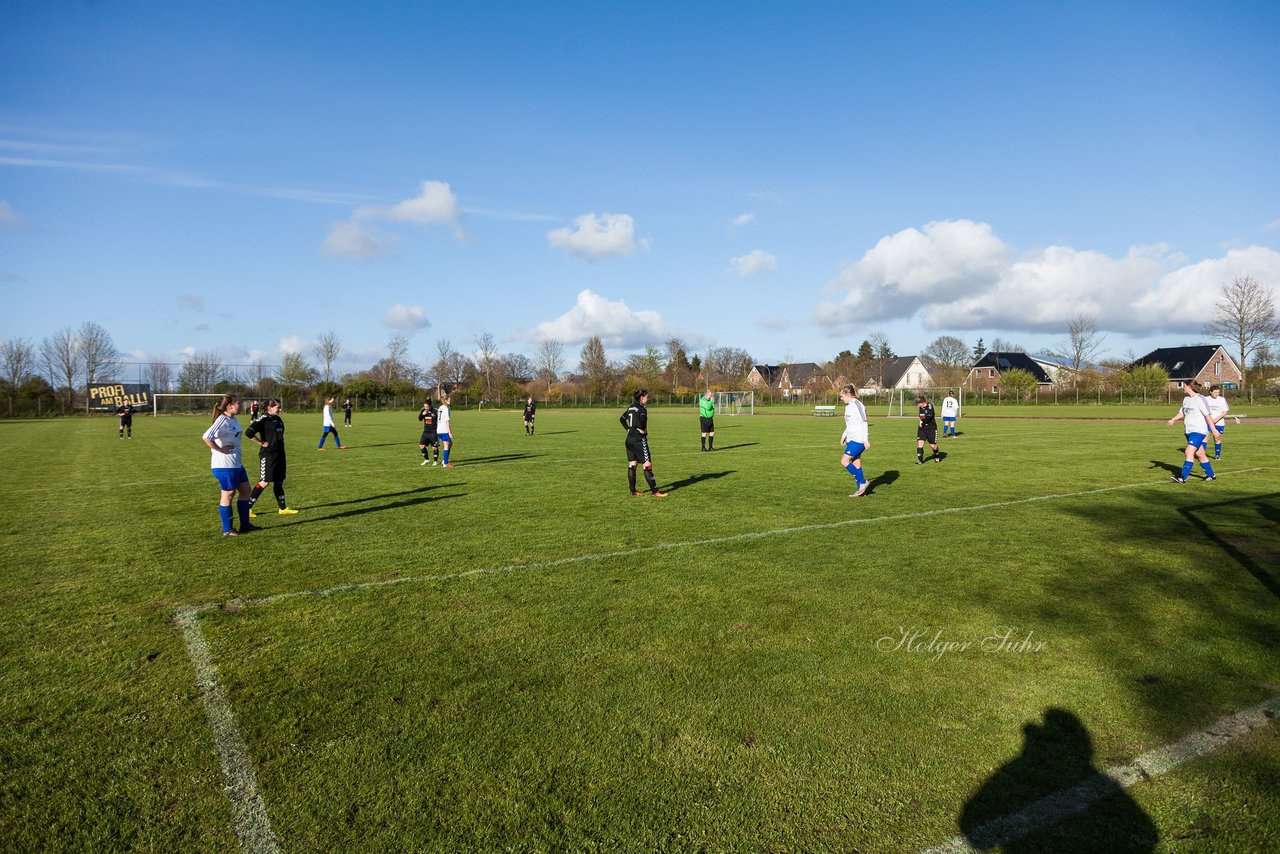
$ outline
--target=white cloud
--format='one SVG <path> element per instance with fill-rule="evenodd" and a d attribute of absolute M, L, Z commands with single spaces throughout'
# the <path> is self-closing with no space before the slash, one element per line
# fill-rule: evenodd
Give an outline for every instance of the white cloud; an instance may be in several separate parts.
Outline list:
<path fill-rule="evenodd" d="M 555 339 L 567 344 L 581 343 L 593 336 L 599 336 L 607 347 L 625 349 L 660 343 L 677 336 L 694 346 L 701 343 L 700 335 L 683 333 L 664 321 L 656 311 L 634 311 L 622 301 L 611 301 L 585 288 L 578 294 L 575 306 L 556 319 L 537 325 L 532 337 L 536 340 Z"/>
<path fill-rule="evenodd" d="M 731 267 L 739 276 L 744 278 L 757 274 L 775 271 L 777 267 L 777 257 L 762 250 L 756 249 L 746 255 L 731 258 Z"/>
<path fill-rule="evenodd" d="M 911 228 L 882 239 L 856 263 L 846 266 L 831 287 L 847 292 L 841 302 L 820 304 L 815 313 L 816 322 L 838 333 L 870 322 L 918 317 L 925 329 L 1063 332 L 1069 319 L 1081 313 L 1095 314 L 1102 330 L 1133 334 L 1198 333 L 1213 309 L 1222 285 L 1238 275 L 1248 275 L 1274 286 L 1280 285 L 1280 252 L 1259 245 L 1230 249 L 1222 256 L 1192 263 L 1166 245 L 1132 246 L 1122 257 L 1060 245 L 1032 250 L 1015 259 L 1009 247 L 993 234 L 989 225 L 963 221 L 928 224 L 921 232 Z"/>
<path fill-rule="evenodd" d="M 425 310 L 421 305 L 407 306 L 397 303 L 388 310 L 384 318 L 385 325 L 399 331 L 411 334 L 416 331 L 431 326 Z"/>
<path fill-rule="evenodd" d="M 631 255 L 636 247 L 633 218 L 627 214 L 604 213 L 598 218 L 593 212 L 577 217 L 574 221 L 575 228 L 565 227 L 548 232 L 547 237 L 552 245 L 563 249 L 572 256 L 591 260 L 616 255 Z"/>
<path fill-rule="evenodd" d="M 280 338 L 277 345 L 279 353 L 293 353 L 310 354 L 313 344 L 311 340 L 298 336 L 290 336 Z"/>
<path fill-rule="evenodd" d="M 732 220 L 731 225 L 737 227 L 749 224 L 755 222 L 756 220 L 754 213 L 746 212 L 739 215 Z"/>
<path fill-rule="evenodd" d="M 352 257 L 365 260 L 389 254 L 400 239 L 396 236 L 383 234 L 356 221 L 348 221 L 334 224 L 322 245 L 321 250 L 323 254 L 342 257 Z"/>
<path fill-rule="evenodd" d="M 23 224 L 23 218 L 12 207 L 6 200 L 0 200 L 0 228 L 17 229 Z"/>

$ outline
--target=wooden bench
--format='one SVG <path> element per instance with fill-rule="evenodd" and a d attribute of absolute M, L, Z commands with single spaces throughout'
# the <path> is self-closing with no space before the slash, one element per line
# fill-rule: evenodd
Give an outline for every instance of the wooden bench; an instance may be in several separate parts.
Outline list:
<path fill-rule="evenodd" d="M 815 405 L 813 409 L 813 416 L 835 416 L 836 412 L 836 406 L 832 405 Z"/>

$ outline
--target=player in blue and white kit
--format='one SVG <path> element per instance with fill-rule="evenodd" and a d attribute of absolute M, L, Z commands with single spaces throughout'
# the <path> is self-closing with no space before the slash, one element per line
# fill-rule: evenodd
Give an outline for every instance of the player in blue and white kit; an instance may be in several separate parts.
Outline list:
<path fill-rule="evenodd" d="M 943 437 L 957 437 L 956 422 L 960 414 L 960 406 L 959 402 L 949 390 L 948 393 L 943 399 L 941 412 L 943 420 Z"/>
<path fill-rule="evenodd" d="M 436 412 L 436 425 L 437 435 L 442 448 L 442 467 L 454 467 L 450 460 L 450 456 L 453 440 L 453 436 L 451 424 L 451 395 L 447 392 L 442 392 L 440 396 L 440 405 Z"/>
<path fill-rule="evenodd" d="M 1186 438 L 1185 459 L 1180 475 L 1173 475 L 1172 480 L 1179 483 L 1185 483 L 1193 467 L 1193 460 L 1198 459 L 1206 475 L 1206 480 L 1212 481 L 1216 478 L 1205 451 L 1205 443 L 1208 434 L 1212 434 L 1216 442 L 1221 436 L 1214 425 L 1205 398 L 1199 394 L 1201 386 L 1197 381 L 1193 380 L 1183 384 L 1184 400 L 1181 408 L 1177 414 L 1167 421 L 1170 426 L 1181 419 L 1184 423 Z"/>
<path fill-rule="evenodd" d="M 249 501 L 250 489 L 249 480 L 241 460 L 241 430 L 235 417 L 239 413 L 241 404 L 239 396 L 235 394 L 225 394 L 214 407 L 211 427 L 202 435 L 202 439 L 212 452 L 211 459 L 212 475 L 218 482 L 221 491 L 219 507 L 223 536 L 237 536 L 232 526 L 233 516 L 231 501 L 235 496 L 240 525 L 240 534 L 259 529 L 249 521 Z"/>
<path fill-rule="evenodd" d="M 1215 460 L 1221 460 L 1222 442 L 1225 435 L 1225 418 L 1230 410 L 1228 403 L 1222 395 L 1222 389 L 1220 385 L 1212 385 L 1210 389 L 1210 395 L 1206 400 L 1212 423 L 1219 433 L 1215 443 Z"/>
<path fill-rule="evenodd" d="M 869 424 L 865 408 L 857 396 L 857 391 L 853 385 L 844 385 L 840 391 L 840 399 L 846 404 L 844 413 L 845 427 L 840 438 L 840 445 L 844 448 L 840 465 L 855 478 L 859 489 L 849 497 L 860 497 L 866 494 L 869 485 L 862 468 L 861 454 L 870 448 L 869 435 Z"/>

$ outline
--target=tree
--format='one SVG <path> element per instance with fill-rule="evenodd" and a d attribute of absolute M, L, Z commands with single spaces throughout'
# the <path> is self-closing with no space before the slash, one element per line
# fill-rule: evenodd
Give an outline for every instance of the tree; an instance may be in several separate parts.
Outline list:
<path fill-rule="evenodd" d="M 520 382 L 526 382 L 535 378 L 536 373 L 533 362 L 527 356 L 517 353 L 503 355 L 500 360 L 500 374 L 503 378 L 502 388 L 506 388 L 509 380 Z M 504 396 L 508 396 L 504 390 Z"/>
<path fill-rule="evenodd" d="M 25 339 L 14 338 L 0 341 L 0 365 L 9 395 L 9 415 L 13 415 L 14 396 L 34 371 L 35 364 L 35 348 Z"/>
<path fill-rule="evenodd" d="M 146 381 L 150 384 L 152 394 L 159 393 L 166 393 L 171 390 L 173 375 L 172 367 L 169 363 L 157 360 L 153 360 L 147 364 L 144 374 Z"/>
<path fill-rule="evenodd" d="M 1067 322 L 1067 338 L 1059 344 L 1059 351 L 1054 351 L 1054 355 L 1064 358 L 1071 369 L 1076 373 L 1093 361 L 1101 350 L 1105 337 L 1100 332 L 1096 317 L 1085 313 L 1080 313 Z"/>
<path fill-rule="evenodd" d="M 887 337 L 883 332 L 877 331 L 871 334 L 867 340 L 872 352 L 870 368 L 872 375 L 877 381 L 879 388 L 884 389 L 885 375 L 889 361 L 895 357 Z"/>
<path fill-rule="evenodd" d="M 474 368 L 469 359 L 452 348 L 451 342 L 447 339 L 442 339 L 437 342 L 437 360 L 428 372 L 427 383 L 439 387 L 460 385 L 467 381 Z"/>
<path fill-rule="evenodd" d="M 678 338 L 673 338 L 665 343 L 665 378 L 670 389 L 675 392 L 679 387 L 692 384 L 691 368 L 685 344 Z"/>
<path fill-rule="evenodd" d="M 990 352 L 1001 353 L 1025 353 L 1026 351 L 1022 345 L 996 337 L 992 342 L 989 348 Z"/>
<path fill-rule="evenodd" d="M 81 363 L 79 355 L 79 342 L 75 332 L 68 327 L 58 331 L 43 339 L 40 346 L 40 360 L 42 369 L 52 387 L 58 388 L 61 383 L 65 389 L 64 411 L 73 407 L 73 395 Z"/>
<path fill-rule="evenodd" d="M 283 356 L 282 364 L 277 375 L 278 381 L 283 385 L 296 391 L 315 382 L 318 377 L 318 373 L 315 368 L 308 364 L 301 353 L 286 352 Z"/>
<path fill-rule="evenodd" d="M 977 341 L 972 351 L 973 359 L 973 363 L 979 361 L 986 355 L 987 350 L 984 344 L 984 340 L 980 337 Z"/>
<path fill-rule="evenodd" d="M 387 347 L 388 354 L 374 365 L 369 372 L 374 379 L 389 390 L 394 384 L 403 382 L 416 383 L 419 371 L 408 361 L 409 343 L 405 336 L 398 334 L 389 339 Z"/>
<path fill-rule="evenodd" d="M 960 385 L 972 364 L 970 350 L 960 338 L 945 335 L 937 338 L 923 351 L 922 355 L 933 362 L 935 366 L 930 370 L 935 384 L 950 386 Z"/>
<path fill-rule="evenodd" d="M 1007 396 L 1014 399 L 1025 399 L 1038 385 L 1037 379 L 1028 371 L 1014 368 L 1000 372 L 1000 386 L 1003 393 Z"/>
<path fill-rule="evenodd" d="M 121 364 L 118 351 L 115 346 L 111 336 L 103 326 L 87 320 L 81 326 L 77 335 L 79 342 L 79 354 L 81 361 L 81 373 L 87 386 L 92 386 L 105 379 L 113 379 Z M 89 398 L 86 394 L 86 410 L 89 404 Z"/>
<path fill-rule="evenodd" d="M 540 342 L 534 360 L 536 375 L 550 386 L 557 381 L 564 361 L 562 343 L 554 338 L 547 338 Z"/>
<path fill-rule="evenodd" d="M 475 337 L 474 342 L 476 346 L 476 362 L 483 380 L 483 398 L 491 401 L 494 397 L 493 390 L 499 386 L 501 375 L 499 357 L 495 336 L 490 332 L 485 331 Z"/>
<path fill-rule="evenodd" d="M 323 365 L 323 379 L 326 384 L 332 381 L 332 366 L 341 353 L 341 343 L 340 339 L 335 331 L 329 330 L 319 336 L 313 346 L 313 351 Z"/>
<path fill-rule="evenodd" d="M 1235 346 L 1244 385 L 1246 361 L 1259 347 L 1280 339 L 1280 322 L 1276 318 L 1274 304 L 1270 289 L 1248 275 L 1235 277 L 1225 288 L 1215 306 L 1215 315 L 1203 328 L 1204 334 L 1217 338 L 1225 338 Z"/>
<path fill-rule="evenodd" d="M 224 370 L 222 360 L 215 352 L 192 354 L 180 370 L 178 378 L 178 390 L 182 393 L 205 393 L 213 391 L 217 385 L 224 380 Z"/>
<path fill-rule="evenodd" d="M 591 336 L 580 350 L 579 370 L 585 380 L 587 395 L 594 400 L 597 396 L 603 399 L 612 390 L 616 380 L 616 374 L 607 358 L 602 340 L 599 336 Z"/>
<path fill-rule="evenodd" d="M 646 387 L 655 388 L 662 382 L 665 365 L 662 351 L 652 345 L 647 345 L 643 354 L 635 354 L 628 359 L 627 368 L 628 372 L 640 378 Z"/>
<path fill-rule="evenodd" d="M 1121 373 L 1120 377 L 1122 386 L 1125 390 L 1137 396 L 1161 396 L 1169 387 L 1170 379 L 1166 370 L 1158 364 L 1142 364 Z"/>
<path fill-rule="evenodd" d="M 859 380 L 854 376 L 858 371 L 858 359 L 850 350 L 843 350 L 826 366 L 830 376 L 837 381 L 842 379 L 846 382 L 857 384 Z"/>
<path fill-rule="evenodd" d="M 754 361 L 751 355 L 743 349 L 725 346 L 709 348 L 702 362 L 702 367 L 708 385 L 729 385 L 741 387 L 745 385 L 745 380 L 754 365 Z"/>

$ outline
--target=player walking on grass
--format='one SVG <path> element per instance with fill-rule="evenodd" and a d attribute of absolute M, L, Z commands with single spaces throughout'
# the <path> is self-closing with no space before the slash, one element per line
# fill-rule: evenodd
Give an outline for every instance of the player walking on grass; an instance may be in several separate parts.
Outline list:
<path fill-rule="evenodd" d="M 241 402 L 237 394 L 224 394 L 220 401 L 214 406 L 211 426 L 202 434 L 202 439 L 211 451 L 211 471 L 220 488 L 219 512 L 224 536 L 236 536 L 237 532 L 232 528 L 233 516 L 231 501 L 235 496 L 240 525 L 240 534 L 258 529 L 249 521 L 249 481 L 241 460 L 241 430 L 235 417 L 240 412 Z"/>
<path fill-rule="evenodd" d="M 712 391 L 708 389 L 699 400 L 699 409 L 702 451 L 714 451 L 714 420 L 715 408 Z"/>
<path fill-rule="evenodd" d="M 845 404 L 845 427 L 839 441 L 844 450 L 840 465 L 854 477 L 858 485 L 857 491 L 848 497 L 861 497 L 866 494 L 869 485 L 862 468 L 861 455 L 871 447 L 869 440 L 869 425 L 865 408 L 858 398 L 856 389 L 852 384 L 841 387 L 840 398 Z"/>
<path fill-rule="evenodd" d="M 1198 459 L 1208 481 L 1215 480 L 1215 474 L 1205 451 L 1205 444 L 1208 434 L 1213 434 L 1216 443 L 1220 438 L 1220 434 L 1214 425 L 1205 398 L 1199 394 L 1201 386 L 1198 381 L 1192 380 L 1183 385 L 1184 400 L 1181 408 L 1177 414 L 1168 420 L 1167 424 L 1171 425 L 1180 420 L 1184 422 L 1184 428 L 1186 436 L 1185 460 L 1180 473 L 1172 476 L 1172 480 L 1178 483 L 1185 483 L 1190 474 L 1194 464 L 1194 460 Z"/>
<path fill-rule="evenodd" d="M 439 464 L 440 454 L 440 442 L 437 432 L 436 411 L 429 396 L 424 403 L 417 418 L 422 424 L 422 431 L 419 444 L 423 459 L 420 465 L 425 466 L 430 461 L 433 466 Z M 432 450 L 434 450 L 435 460 L 431 461 Z"/>
<path fill-rule="evenodd" d="M 286 462 L 284 442 L 285 425 L 279 414 L 281 402 L 273 398 L 266 401 L 264 414 L 246 428 L 244 435 L 260 447 L 259 456 L 259 480 L 249 496 L 250 518 L 257 518 L 252 508 L 268 484 L 272 486 L 280 515 L 295 515 L 298 511 L 287 507 L 283 485 L 286 475 Z"/>
<path fill-rule="evenodd" d="M 957 437 L 956 426 L 957 419 L 960 415 L 960 406 L 959 402 L 949 390 L 942 402 L 943 432 L 944 439 L 946 436 Z"/>
<path fill-rule="evenodd" d="M 443 392 L 440 397 L 440 404 L 436 416 L 436 426 L 438 437 L 443 450 L 442 467 L 453 467 L 450 458 L 451 449 L 453 442 L 453 434 L 451 424 L 451 395 L 447 392 Z"/>
<path fill-rule="evenodd" d="M 647 389 L 639 389 L 633 395 L 634 402 L 620 417 L 619 422 L 627 432 L 625 443 L 628 461 L 628 476 L 631 496 L 645 495 L 636 489 L 636 468 L 641 466 L 652 496 L 656 498 L 665 498 L 669 494 L 659 490 L 653 472 L 647 438 L 647 405 L 649 398 Z"/>
<path fill-rule="evenodd" d="M 1221 460 L 1222 442 L 1225 435 L 1225 418 L 1230 410 L 1227 400 L 1222 396 L 1222 389 L 1220 385 L 1212 385 L 1210 389 L 1210 395 L 1206 400 L 1212 423 L 1218 433 L 1215 443 L 1215 449 L 1214 460 Z"/>
<path fill-rule="evenodd" d="M 919 423 L 917 433 L 917 464 L 924 464 L 923 447 L 927 441 L 932 449 L 932 461 L 939 464 L 941 460 L 937 443 L 937 428 L 934 408 L 925 396 L 921 395 L 916 398 L 919 414 Z"/>
<path fill-rule="evenodd" d="M 524 407 L 523 420 L 526 435 L 534 435 L 536 407 L 537 405 L 532 396 L 529 396 Z"/>
<path fill-rule="evenodd" d="M 126 438 L 126 431 L 127 429 L 128 439 L 132 439 L 132 419 L 134 408 L 131 402 L 128 402 L 117 408 L 116 413 L 119 417 L 119 435 L 122 439 Z"/>
<path fill-rule="evenodd" d="M 327 438 L 330 433 L 334 434 L 336 446 L 340 449 L 346 449 L 347 446 L 342 444 L 340 438 L 333 421 L 332 410 L 332 405 L 335 399 L 331 397 L 326 397 L 324 401 L 323 414 L 323 432 L 317 450 L 324 450 L 324 444 Z"/>

